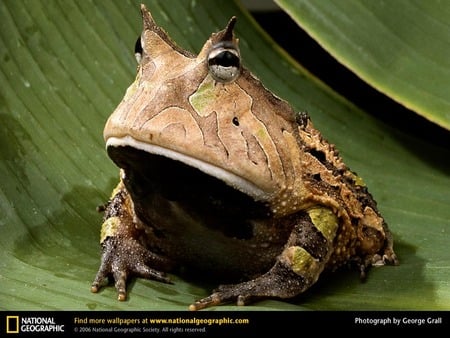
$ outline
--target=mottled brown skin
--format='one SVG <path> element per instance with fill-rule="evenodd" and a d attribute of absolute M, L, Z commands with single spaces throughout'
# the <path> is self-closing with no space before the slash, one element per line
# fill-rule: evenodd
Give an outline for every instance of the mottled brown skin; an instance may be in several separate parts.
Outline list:
<path fill-rule="evenodd" d="M 124 98 L 107 122 L 104 132 L 108 154 L 120 169 L 120 182 L 105 207 L 101 238 L 102 262 L 91 289 L 96 293 L 108 277 L 114 278 L 119 300 L 126 300 L 126 283 L 132 275 L 170 283 L 164 272 L 177 273 L 181 268 L 193 274 L 206 274 L 219 282 L 236 283 L 221 285 L 209 296 L 193 303 L 189 308 L 195 310 L 232 301 L 242 306 L 257 298 L 292 298 L 307 290 L 316 282 L 324 270 L 334 270 L 345 264 L 354 264 L 364 278 L 367 267 L 399 263 L 393 249 L 392 236 L 371 195 L 360 178 L 345 165 L 334 146 L 326 141 L 314 127 L 307 113 L 295 113 L 289 105 L 269 92 L 240 62 L 238 42 L 232 30 L 236 21 L 233 17 L 224 30 L 211 35 L 197 57 L 174 44 L 163 30 L 156 25 L 146 7 L 142 6 L 144 29 L 141 37 L 142 53 L 136 80 L 129 88 Z"/>

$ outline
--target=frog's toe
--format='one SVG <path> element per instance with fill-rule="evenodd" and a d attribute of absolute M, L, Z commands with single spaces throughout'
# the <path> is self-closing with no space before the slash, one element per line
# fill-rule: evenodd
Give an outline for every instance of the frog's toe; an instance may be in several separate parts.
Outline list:
<path fill-rule="evenodd" d="M 109 273 L 107 265 L 103 261 L 91 286 L 91 292 L 96 293 L 98 292 L 106 279 Z"/>
<path fill-rule="evenodd" d="M 189 306 L 189 310 L 193 311 L 230 302 L 236 301 L 236 305 L 243 306 L 250 303 L 251 299 L 255 298 L 255 292 L 253 282 L 244 282 L 246 283 L 236 284 L 222 285 L 217 288 L 214 293 L 209 296 L 199 300 Z"/>
<path fill-rule="evenodd" d="M 158 271 L 152 269 L 138 262 L 135 266 L 127 267 L 129 266 L 124 266 L 119 263 L 117 266 L 113 266 L 113 277 L 115 281 L 115 287 L 117 291 L 117 299 L 120 301 L 125 301 L 127 298 L 127 281 L 131 274 L 144 278 L 157 280 L 163 282 L 170 283 L 170 280 L 162 273 Z"/>
<path fill-rule="evenodd" d="M 128 276 L 126 272 L 124 271 L 117 270 L 113 268 L 113 277 L 115 281 L 115 287 L 117 291 L 117 299 L 120 301 L 125 301 L 127 297 L 126 284 Z"/>
<path fill-rule="evenodd" d="M 165 273 L 159 271 L 151 268 L 144 264 L 140 264 L 138 263 L 135 267 L 134 274 L 143 278 L 148 279 L 154 280 L 165 283 L 170 284 L 172 284 L 172 281 L 167 277 Z"/>
<path fill-rule="evenodd" d="M 233 296 L 219 292 L 215 292 L 209 296 L 199 300 L 195 302 L 189 306 L 189 310 L 194 311 L 203 309 L 209 307 L 219 305 L 232 300 Z"/>

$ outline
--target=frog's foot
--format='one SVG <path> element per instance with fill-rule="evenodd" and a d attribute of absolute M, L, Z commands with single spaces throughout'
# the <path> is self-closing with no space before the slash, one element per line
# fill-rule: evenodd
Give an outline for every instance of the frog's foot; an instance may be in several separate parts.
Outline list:
<path fill-rule="evenodd" d="M 209 296 L 199 300 L 189 306 L 189 310 L 196 311 L 208 307 L 235 301 L 238 306 L 243 306 L 248 304 L 257 299 L 266 298 L 290 298 L 298 294 L 303 288 L 305 281 L 300 275 L 296 274 L 287 266 L 279 262 L 269 271 L 263 275 L 252 280 L 236 284 L 221 285 Z M 286 284 L 286 279 L 291 282 Z"/>
<path fill-rule="evenodd" d="M 154 280 L 166 283 L 171 283 L 164 273 L 149 267 L 149 265 L 160 267 L 170 266 L 169 261 L 151 252 L 145 248 L 135 240 L 131 238 L 115 237 L 109 237 L 103 242 L 102 261 L 96 276 L 91 287 L 91 291 L 95 293 L 99 291 L 101 287 L 108 278 L 112 276 L 115 282 L 115 287 L 118 293 L 118 300 L 122 301 L 126 300 L 127 296 L 126 284 L 128 279 L 131 275 Z"/>
<path fill-rule="evenodd" d="M 360 280 L 363 281 L 366 279 L 368 269 L 373 266 L 376 267 L 387 265 L 399 265 L 399 261 L 395 253 L 391 247 L 387 247 L 383 254 L 379 254 L 369 255 L 362 260 L 355 263 L 359 267 L 360 275 Z"/>

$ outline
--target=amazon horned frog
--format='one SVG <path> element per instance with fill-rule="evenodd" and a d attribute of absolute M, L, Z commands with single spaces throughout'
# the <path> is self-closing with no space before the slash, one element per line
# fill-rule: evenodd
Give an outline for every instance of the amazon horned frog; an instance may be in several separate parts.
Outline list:
<path fill-rule="evenodd" d="M 91 288 L 96 293 L 110 276 L 114 279 L 119 300 L 125 300 L 127 282 L 132 275 L 164 282 L 170 282 L 165 273 L 176 273 L 182 270 L 198 275 L 205 274 L 222 284 L 210 296 L 193 302 L 188 309 L 195 310 L 229 302 L 245 305 L 255 299 L 266 298 L 289 299 L 304 292 L 314 284 L 324 270 L 333 270 L 347 263 L 355 264 L 363 277 L 368 267 L 397 263 L 391 234 L 373 199 L 361 179 L 345 165 L 334 146 L 326 141 L 314 127 L 307 113 L 296 113 L 288 104 L 272 94 L 241 63 L 238 41 L 233 32 L 236 18 L 231 18 L 224 30 L 212 34 L 197 56 L 177 46 L 154 21 L 149 11 L 142 5 L 143 31 L 137 45 L 138 67 L 136 80 L 128 89 L 122 101 L 107 121 L 103 132 L 108 155 L 120 169 L 120 180 L 105 208 L 101 235 L 102 256 L 100 267 Z"/>

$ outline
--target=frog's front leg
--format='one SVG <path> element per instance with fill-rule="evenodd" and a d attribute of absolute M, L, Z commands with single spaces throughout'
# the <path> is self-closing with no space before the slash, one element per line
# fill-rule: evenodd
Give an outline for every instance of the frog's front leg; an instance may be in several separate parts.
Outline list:
<path fill-rule="evenodd" d="M 101 264 L 91 287 L 91 291 L 96 293 L 108 278 L 113 277 L 118 295 L 118 300 L 125 300 L 127 296 L 126 285 L 128 278 L 132 275 L 168 283 L 170 282 L 163 272 L 153 269 L 156 268 L 163 270 L 167 270 L 170 265 L 169 260 L 155 254 L 148 250 L 140 240 L 145 232 L 136 225 L 138 221 L 133 217 L 134 213 L 133 204 L 131 198 L 121 181 L 113 192 L 110 200 L 103 208 L 104 214 L 100 240 L 102 248 L 102 253 Z"/>
<path fill-rule="evenodd" d="M 338 226 L 338 219 L 329 209 L 322 207 L 315 207 L 299 214 L 296 224 L 282 253 L 278 256 L 275 264 L 268 272 L 252 280 L 237 284 L 221 285 L 211 295 L 196 302 L 188 307 L 191 311 L 236 300 L 237 305 L 244 305 L 256 298 L 291 298 L 305 291 L 316 282 L 328 261 L 333 249 L 333 242 Z"/>

